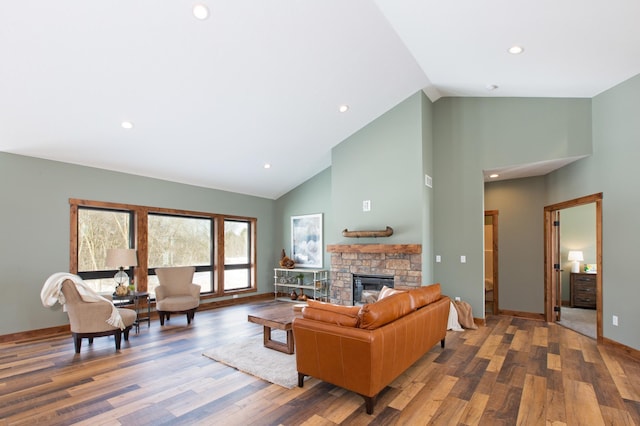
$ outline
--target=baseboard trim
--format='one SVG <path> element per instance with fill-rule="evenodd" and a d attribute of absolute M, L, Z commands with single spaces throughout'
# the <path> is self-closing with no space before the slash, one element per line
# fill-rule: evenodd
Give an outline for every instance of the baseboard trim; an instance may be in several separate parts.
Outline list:
<path fill-rule="evenodd" d="M 545 317 L 544 314 L 527 312 L 518 311 L 504 310 L 499 310 L 498 314 L 501 315 L 511 316 L 516 317 L 530 319 L 532 320 L 545 321 Z"/>
<path fill-rule="evenodd" d="M 66 333 L 70 333 L 70 324 L 65 324 L 67 325 L 58 326 L 42 329 L 31 330 L 27 331 L 8 334 L 4 335 L 0 335 L 0 343 L 7 343 L 20 341 L 21 342 L 32 340 L 42 339 L 44 337 L 48 337 L 53 335 Z"/>
<path fill-rule="evenodd" d="M 613 347 L 621 351 L 632 358 L 636 360 L 640 360 L 640 351 L 620 343 L 610 339 L 602 337 L 602 344 Z"/>

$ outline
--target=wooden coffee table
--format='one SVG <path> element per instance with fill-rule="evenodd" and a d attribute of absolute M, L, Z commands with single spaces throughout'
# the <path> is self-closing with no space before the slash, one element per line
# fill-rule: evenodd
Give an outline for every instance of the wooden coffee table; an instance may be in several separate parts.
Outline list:
<path fill-rule="evenodd" d="M 294 312 L 292 304 L 287 302 L 273 302 L 268 305 L 258 308 L 255 313 L 248 315 L 248 321 L 254 323 L 259 324 L 263 326 L 263 342 L 265 347 L 288 354 L 294 354 L 294 339 L 292 329 L 292 322 L 295 317 L 299 315 L 299 312 Z M 271 335 L 272 329 L 284 330 L 286 333 L 286 343 L 272 340 Z"/>

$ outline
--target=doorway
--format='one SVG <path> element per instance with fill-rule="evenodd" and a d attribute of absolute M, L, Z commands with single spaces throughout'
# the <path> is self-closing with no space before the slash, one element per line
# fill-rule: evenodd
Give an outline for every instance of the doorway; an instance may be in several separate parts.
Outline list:
<path fill-rule="evenodd" d="M 499 314 L 498 295 L 498 210 L 487 210 L 484 215 L 484 259 L 485 263 L 484 267 L 485 271 L 484 283 L 485 299 L 485 318 L 487 314 Z"/>
<path fill-rule="evenodd" d="M 595 204 L 595 264 L 587 268 L 598 272 L 591 274 L 584 274 L 584 264 L 580 264 L 579 273 L 566 274 L 565 279 L 579 281 L 580 287 L 589 281 L 595 284 L 591 286 L 591 292 L 595 291 L 595 308 L 596 338 L 598 342 L 602 344 L 602 193 L 595 194 L 544 207 L 545 225 L 544 239 L 545 315 L 546 321 L 551 322 L 562 321 L 563 313 L 563 299 L 565 299 L 565 306 L 582 305 L 589 299 L 578 300 L 581 303 L 575 302 L 577 293 L 570 291 L 567 298 L 566 286 L 564 292 L 562 284 L 563 264 L 564 257 L 568 258 L 566 247 L 562 248 L 560 243 L 561 235 L 561 211 L 580 206 Z M 571 311 L 565 310 L 567 314 Z M 589 308 L 594 306 L 585 306 Z"/>

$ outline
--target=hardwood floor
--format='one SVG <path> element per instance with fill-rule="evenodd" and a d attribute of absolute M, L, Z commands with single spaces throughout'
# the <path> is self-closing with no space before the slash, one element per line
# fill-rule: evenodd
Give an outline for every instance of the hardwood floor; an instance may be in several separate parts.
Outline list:
<path fill-rule="evenodd" d="M 76 356 L 70 334 L 0 345 L 0 424 L 93 425 L 201 424 L 206 425 L 367 425 L 459 425 L 601 425 L 640 425 L 640 363 L 613 347 L 596 345 L 595 341 L 566 328 L 537 321 L 501 316 L 488 317 L 486 328 L 448 333 L 444 350 L 437 345 L 379 395 L 373 415 L 366 415 L 363 399 L 357 395 L 315 379 L 308 380 L 303 388 L 284 389 L 201 356 L 204 350 L 231 340 L 262 333 L 262 326 L 247 322 L 247 316 L 258 303 L 198 312 L 191 325 L 187 327 L 185 315 L 173 316 L 163 329 L 155 319 L 148 329 L 144 323 L 138 335 L 133 333 L 120 352 L 115 352 L 113 338 L 96 338 L 92 347 L 85 340 L 80 354 Z"/>

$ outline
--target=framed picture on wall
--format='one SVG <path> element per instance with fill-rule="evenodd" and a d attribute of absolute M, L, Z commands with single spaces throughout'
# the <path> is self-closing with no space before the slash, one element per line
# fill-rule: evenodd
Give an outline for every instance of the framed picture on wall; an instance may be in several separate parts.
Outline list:
<path fill-rule="evenodd" d="M 311 215 L 291 216 L 291 256 L 297 267 L 312 268 L 322 268 L 323 262 L 323 243 L 322 239 L 323 231 L 322 214 L 309 214 Z"/>

